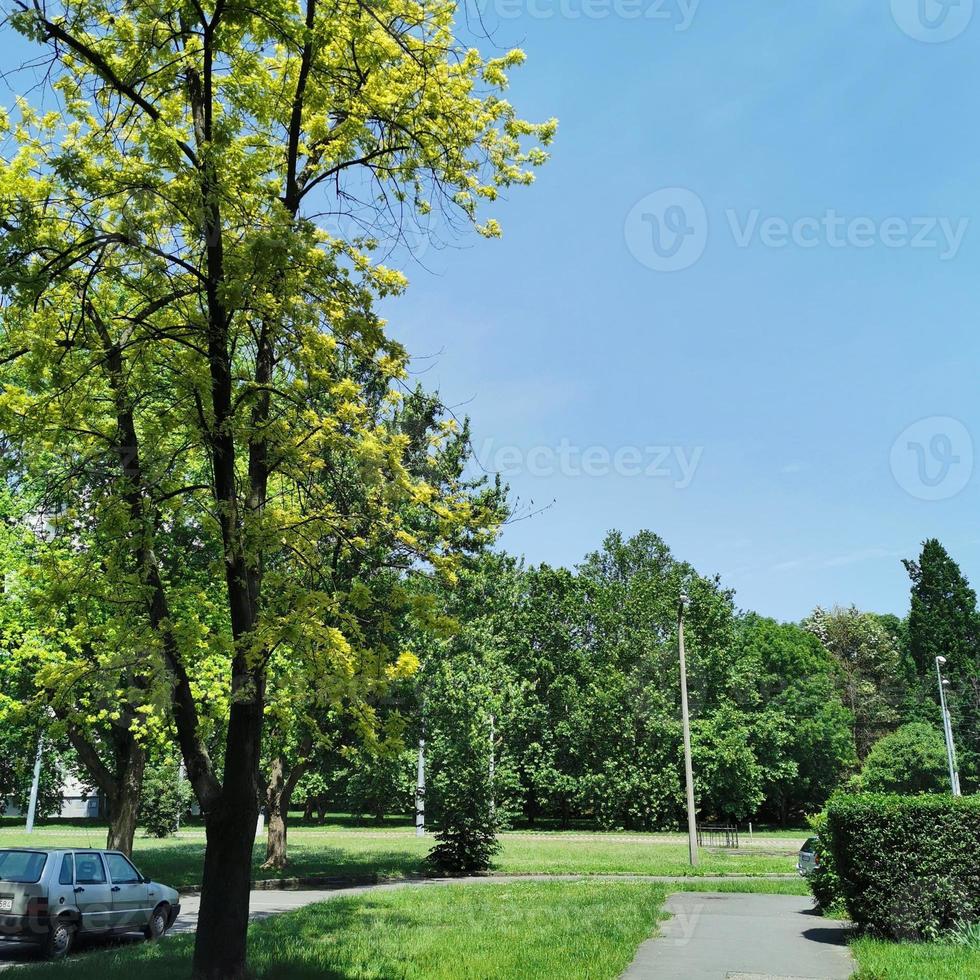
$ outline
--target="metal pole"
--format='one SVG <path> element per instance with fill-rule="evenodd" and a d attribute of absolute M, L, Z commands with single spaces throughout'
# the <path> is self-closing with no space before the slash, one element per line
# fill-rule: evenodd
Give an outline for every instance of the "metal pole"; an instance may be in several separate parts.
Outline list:
<path fill-rule="evenodd" d="M 490 747 L 489 770 L 490 808 L 491 816 L 495 815 L 495 799 L 494 794 L 495 772 L 495 719 L 492 713 L 489 716 L 489 739 Z"/>
<path fill-rule="evenodd" d="M 961 796 L 956 760 L 951 718 L 948 708 L 945 695 L 945 683 L 941 669 L 946 663 L 946 659 L 939 655 L 936 659 L 936 666 L 943 722 L 944 734 L 946 745 L 948 765 L 952 796 Z"/>
<path fill-rule="evenodd" d="M 182 786 L 185 768 L 183 758 L 179 762 L 177 773 L 177 782 L 178 802 L 176 824 L 175 834 L 179 835 L 181 826 L 181 812 L 182 808 L 180 804 L 182 797 Z"/>
<path fill-rule="evenodd" d="M 32 834 L 34 827 L 40 779 L 43 745 L 43 734 L 38 738 L 38 744 L 35 763 L 33 773 L 33 779 L 29 802 L 27 817 L 26 830 L 26 834 Z"/>
<path fill-rule="evenodd" d="M 678 635 L 680 670 L 681 697 L 685 771 L 688 826 L 690 862 L 692 867 L 698 866 L 697 822 L 696 818 L 688 700 L 686 662 L 684 636 L 684 611 L 690 600 L 686 595 L 681 595 L 678 614 Z"/>
<path fill-rule="evenodd" d="M 425 835 L 425 807 L 424 803 L 425 787 L 425 749 L 424 726 L 419 739 L 416 798 L 416 834 L 419 838 Z"/>

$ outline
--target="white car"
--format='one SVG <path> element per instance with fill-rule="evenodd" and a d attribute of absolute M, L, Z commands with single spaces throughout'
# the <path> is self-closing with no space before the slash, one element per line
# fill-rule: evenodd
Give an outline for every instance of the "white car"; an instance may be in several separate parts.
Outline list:
<path fill-rule="evenodd" d="M 145 878 L 124 854 L 116 851 L 85 849 L 16 849 L 0 849 L 0 938 L 38 944 L 48 958 L 62 958 L 69 953 L 76 934 L 103 935 L 140 931 L 149 939 L 159 938 L 171 927 L 180 911 L 179 896 L 177 890 Z"/>

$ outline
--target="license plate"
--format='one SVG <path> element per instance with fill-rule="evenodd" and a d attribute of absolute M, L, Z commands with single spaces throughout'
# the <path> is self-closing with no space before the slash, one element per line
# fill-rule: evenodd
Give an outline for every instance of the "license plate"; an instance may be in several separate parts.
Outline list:
<path fill-rule="evenodd" d="M 12 910 L 13 900 L 10 898 L 0 898 L 0 912 L 8 912 Z"/>

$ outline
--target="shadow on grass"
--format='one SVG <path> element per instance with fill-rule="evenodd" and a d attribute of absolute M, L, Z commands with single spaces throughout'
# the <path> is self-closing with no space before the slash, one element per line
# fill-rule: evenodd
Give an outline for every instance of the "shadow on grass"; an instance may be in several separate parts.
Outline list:
<path fill-rule="evenodd" d="M 392 976 L 369 972 L 375 942 L 338 945 L 337 938 L 376 928 L 388 930 L 418 926 L 418 917 L 398 912 L 381 901 L 363 898 L 355 900 L 336 900 L 252 923 L 249 930 L 249 975 L 264 980 L 349 980 L 371 976 Z M 13 946 L 9 958 L 0 946 L 0 964 L 20 965 L 19 975 L 36 980 L 59 980 L 67 967 L 73 980 L 151 980 L 179 980 L 190 976 L 194 944 L 194 935 L 172 935 L 157 943 L 148 943 L 137 935 L 81 940 L 66 963 L 46 963 L 31 946 Z"/>
<path fill-rule="evenodd" d="M 351 848 L 343 845 L 333 846 L 320 842 L 315 846 L 305 846 L 301 843 L 290 844 L 290 862 L 284 872 L 262 869 L 265 857 L 265 844 L 259 841 L 253 851 L 252 873 L 255 880 L 279 877 L 322 876 L 341 876 L 360 878 L 373 875 L 397 877 L 417 874 L 423 870 L 425 853 L 413 853 L 384 846 Z M 138 841 L 133 860 L 142 872 L 153 879 L 175 887 L 199 885 L 202 877 L 204 841 L 172 842 L 156 842 Z"/>

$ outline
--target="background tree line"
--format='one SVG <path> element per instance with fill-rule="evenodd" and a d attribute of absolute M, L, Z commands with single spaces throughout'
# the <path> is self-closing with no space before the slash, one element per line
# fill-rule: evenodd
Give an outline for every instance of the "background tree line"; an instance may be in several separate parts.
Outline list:
<path fill-rule="evenodd" d="M 463 850 L 484 841 L 477 864 L 489 860 L 496 831 L 509 824 L 642 830 L 671 829 L 684 820 L 675 610 L 682 591 L 692 596 L 688 624 L 694 756 L 700 819 L 792 824 L 819 810 L 838 786 L 916 792 L 948 789 L 933 660 L 946 655 L 962 782 L 969 793 L 980 783 L 977 714 L 979 618 L 974 591 L 938 541 L 926 541 L 918 560 L 906 562 L 911 581 L 911 612 L 905 620 L 844 608 L 815 610 L 803 623 L 782 623 L 736 608 L 732 592 L 673 556 L 659 536 L 647 531 L 630 538 L 614 532 L 574 570 L 524 564 L 508 554 L 477 547 L 451 586 L 413 569 L 386 580 L 402 597 L 385 601 L 388 613 L 371 642 L 420 651 L 418 670 L 390 671 L 379 696 L 357 706 L 371 713 L 370 724 L 279 678 L 273 689 L 270 726 L 275 733 L 263 761 L 270 865 L 287 864 L 286 829 L 290 807 L 314 821 L 339 810 L 370 821 L 414 810 L 418 740 L 424 734 L 429 778 L 425 802 L 430 826 L 468 829 L 455 843 Z M 166 833 L 191 803 L 190 785 L 181 781 L 165 724 L 157 740 L 139 739 L 148 761 L 142 820 L 154 832 Z M 8 718 L 37 700 L 44 672 L 22 658 L 38 649 L 15 639 L 28 616 L 8 589 L 3 608 L 6 650 L 0 688 Z M 70 725 L 53 713 L 48 737 L 58 765 L 47 766 L 41 810 L 56 810 L 58 768 L 100 785 L 70 736 Z M 32 728 L 4 726 L 5 764 L 0 771 L 0 795 L 23 801 L 36 741 Z M 97 711 L 88 724 L 109 768 L 119 720 Z M 441 460 L 446 479 L 457 479 L 467 454 L 461 437 Z M 430 429 L 436 404 L 418 395 L 419 433 Z M 450 849 L 443 864 L 468 866 L 467 856 Z M 473 488 L 486 502 L 500 490 Z M 18 524 L 6 521 L 9 549 Z"/>
<path fill-rule="evenodd" d="M 468 563 L 457 586 L 437 593 L 441 607 L 461 624 L 460 632 L 426 650 L 423 676 L 453 683 L 453 700 L 470 708 L 471 720 L 444 720 L 446 745 L 430 741 L 441 723 L 440 711 L 416 699 L 398 753 L 354 764 L 348 754 L 327 752 L 298 795 L 312 819 L 319 808 L 349 811 L 373 819 L 412 809 L 416 774 L 415 744 L 425 721 L 430 765 L 466 738 L 494 755 L 493 805 L 499 822 L 567 827 L 578 821 L 605 829 L 651 830 L 678 827 L 684 818 L 675 613 L 681 591 L 693 597 L 687 621 L 695 771 L 700 819 L 792 824 L 819 810 L 837 787 L 906 791 L 949 791 L 934 662 L 939 653 L 947 657 L 951 704 L 964 791 L 973 792 L 979 783 L 977 701 L 980 656 L 976 594 L 938 541 L 927 540 L 918 559 L 906 563 L 911 579 L 911 614 L 903 620 L 847 608 L 817 609 L 801 623 L 783 623 L 735 608 L 733 594 L 673 556 L 658 535 L 644 531 L 628 539 L 614 532 L 575 569 L 529 566 L 503 553 L 485 553 Z M 429 787 L 428 815 L 440 819 L 439 788 Z"/>

